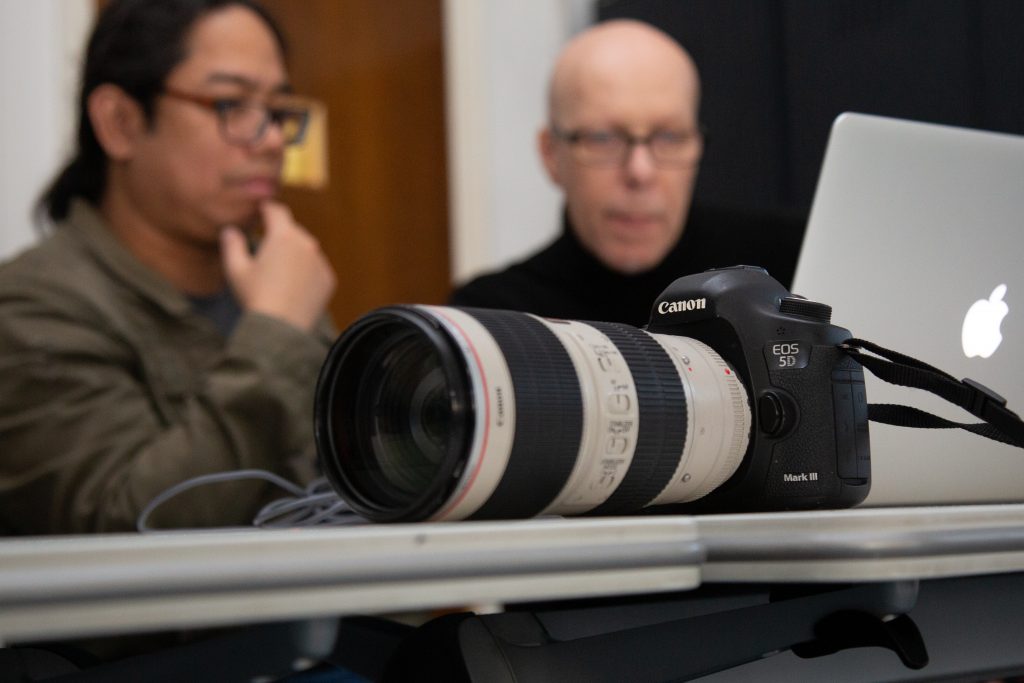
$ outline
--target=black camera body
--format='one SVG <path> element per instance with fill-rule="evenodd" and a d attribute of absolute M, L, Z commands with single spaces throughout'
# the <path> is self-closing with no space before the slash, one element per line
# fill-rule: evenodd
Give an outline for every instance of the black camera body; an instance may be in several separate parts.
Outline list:
<path fill-rule="evenodd" d="M 849 330 L 830 324 L 831 307 L 792 295 L 760 267 L 738 266 L 708 271 L 675 280 L 654 303 L 646 331 L 656 334 L 679 335 L 698 339 L 716 350 L 739 374 L 748 391 L 752 423 L 748 449 L 739 468 L 724 484 L 697 501 L 666 507 L 679 511 L 694 512 L 847 508 L 864 500 L 870 489 L 870 457 L 867 405 L 862 368 L 838 346 L 851 337 Z"/>

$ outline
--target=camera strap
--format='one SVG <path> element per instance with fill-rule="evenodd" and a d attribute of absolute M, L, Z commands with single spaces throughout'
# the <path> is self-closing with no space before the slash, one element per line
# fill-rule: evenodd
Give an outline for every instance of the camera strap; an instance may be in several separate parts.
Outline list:
<path fill-rule="evenodd" d="M 926 390 L 969 412 L 984 421 L 983 423 L 961 423 L 945 419 L 922 410 L 908 406 L 891 404 L 868 404 L 868 420 L 892 425 L 919 428 L 959 428 L 1007 444 L 1024 448 L 1024 423 L 1018 415 L 1006 407 L 1006 399 L 978 382 L 967 378 L 960 380 L 924 362 L 860 339 L 850 338 L 839 347 L 880 379 L 896 385 Z"/>

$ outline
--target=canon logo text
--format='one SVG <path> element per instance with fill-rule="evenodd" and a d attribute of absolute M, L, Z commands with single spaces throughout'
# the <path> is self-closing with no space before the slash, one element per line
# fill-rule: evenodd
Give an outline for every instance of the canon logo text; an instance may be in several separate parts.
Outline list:
<path fill-rule="evenodd" d="M 659 314 L 686 312 L 697 310 L 702 310 L 706 308 L 706 298 L 681 300 L 669 302 L 665 300 L 659 304 L 657 310 Z"/>

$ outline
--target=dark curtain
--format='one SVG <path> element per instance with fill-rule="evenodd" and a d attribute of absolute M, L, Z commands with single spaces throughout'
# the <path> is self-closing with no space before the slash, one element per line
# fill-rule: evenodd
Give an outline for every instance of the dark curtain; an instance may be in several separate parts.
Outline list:
<path fill-rule="evenodd" d="M 696 192 L 696 202 L 759 211 L 805 214 L 810 206 L 831 122 L 842 111 L 854 111 L 1005 132 L 1024 134 L 1024 1 L 1007 0 L 608 0 L 598 3 L 598 19 L 633 17 L 656 25 L 677 38 L 693 55 L 703 78 L 702 119 L 708 130 L 708 143 Z"/>

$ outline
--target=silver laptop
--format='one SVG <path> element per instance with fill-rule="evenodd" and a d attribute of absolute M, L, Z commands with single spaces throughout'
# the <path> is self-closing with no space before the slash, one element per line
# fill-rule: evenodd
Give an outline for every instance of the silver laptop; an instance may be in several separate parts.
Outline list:
<path fill-rule="evenodd" d="M 1024 137 L 857 114 L 843 114 L 833 124 L 793 285 L 793 292 L 833 306 L 833 321 L 859 337 L 930 363 L 958 378 L 971 377 L 1007 399 L 1009 409 L 1024 413 Z M 1024 451 L 958 430 L 922 430 L 870 423 L 873 487 L 864 505 L 887 505 L 1024 501 Z M 962 422 L 978 422 L 976 418 L 925 392 L 885 384 L 865 370 L 868 403 L 904 403 Z"/>

